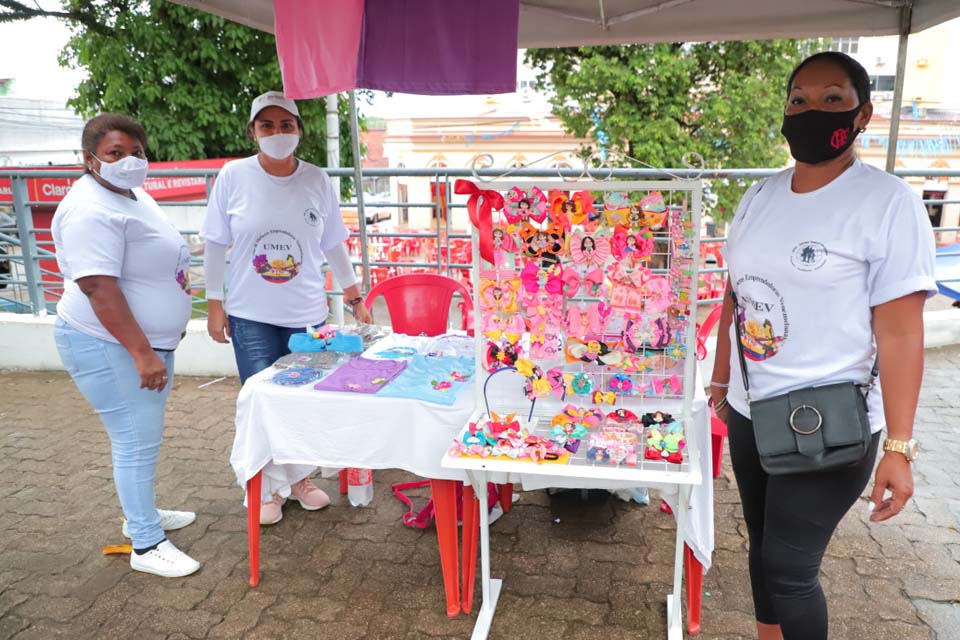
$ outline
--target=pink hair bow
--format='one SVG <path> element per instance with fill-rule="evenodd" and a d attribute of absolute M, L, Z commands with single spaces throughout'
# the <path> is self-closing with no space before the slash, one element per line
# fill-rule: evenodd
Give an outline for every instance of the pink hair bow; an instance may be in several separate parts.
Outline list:
<path fill-rule="evenodd" d="M 599 338 L 605 337 L 606 329 L 613 309 L 601 302 L 590 307 L 587 314 L 589 333 Z"/>
<path fill-rule="evenodd" d="M 679 376 L 674 375 L 667 378 L 656 378 L 651 381 L 651 387 L 656 395 L 680 395 L 682 392 L 682 384 Z"/>
<path fill-rule="evenodd" d="M 541 224 L 547 216 L 547 197 L 539 188 L 534 187 L 530 190 L 529 194 L 517 187 L 513 187 L 508 193 L 504 213 L 509 223 L 514 224 L 529 218 Z"/>
<path fill-rule="evenodd" d="M 524 268 L 521 273 L 521 280 L 524 288 L 527 292 L 532 294 L 537 293 L 542 289 L 545 293 L 552 294 L 562 294 L 564 290 L 564 284 L 562 278 L 562 268 L 558 265 L 547 268 L 541 268 L 536 262 L 530 261 Z"/>
<path fill-rule="evenodd" d="M 609 238 L 603 235 L 587 235 L 577 231 L 571 237 L 569 248 L 572 261 L 577 264 L 583 264 L 589 267 L 598 267 L 603 265 L 611 253 L 611 244 Z"/>

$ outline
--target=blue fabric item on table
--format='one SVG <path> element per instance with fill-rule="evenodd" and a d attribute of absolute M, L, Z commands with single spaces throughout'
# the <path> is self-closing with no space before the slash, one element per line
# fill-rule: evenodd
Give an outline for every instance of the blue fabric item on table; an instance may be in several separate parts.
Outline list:
<path fill-rule="evenodd" d="M 455 404 L 461 392 L 474 382 L 475 362 L 473 358 L 446 356 L 439 357 L 416 355 L 409 362 L 405 371 L 377 393 L 378 396 L 409 398 L 448 406 Z"/>
<path fill-rule="evenodd" d="M 333 338 L 329 338 L 322 336 L 316 338 L 307 333 L 299 333 L 291 335 L 288 342 L 288 348 L 293 352 L 317 352 L 330 351 L 346 353 L 360 353 L 364 350 L 362 337 L 356 335 L 348 334 L 338 330 Z"/>

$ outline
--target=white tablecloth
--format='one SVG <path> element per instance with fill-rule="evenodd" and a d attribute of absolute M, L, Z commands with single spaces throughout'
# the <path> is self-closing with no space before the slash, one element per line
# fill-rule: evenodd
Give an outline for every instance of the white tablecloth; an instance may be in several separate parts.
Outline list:
<path fill-rule="evenodd" d="M 317 467 L 339 468 L 402 469 L 424 478 L 466 480 L 464 471 L 440 467 L 441 459 L 470 417 L 475 405 L 470 387 L 465 390 L 452 407 L 414 400 L 355 393 L 316 391 L 311 384 L 300 387 L 278 386 L 269 381 L 276 371 L 271 368 L 249 379 L 240 392 L 237 405 L 236 434 L 230 461 L 241 487 L 259 471 L 263 471 L 263 498 L 275 492 L 287 497 L 290 484 L 310 475 Z M 693 488 L 686 540 L 704 567 L 710 566 L 714 542 L 712 464 L 710 455 L 709 420 L 702 391 L 694 402 L 694 424 L 687 436 L 697 436 L 703 484 Z M 525 490 L 554 487 L 617 489 L 635 485 L 619 482 L 567 479 L 526 474 L 500 474 L 499 481 L 520 483 Z M 656 487 L 673 508 L 678 504 L 675 486 Z"/>

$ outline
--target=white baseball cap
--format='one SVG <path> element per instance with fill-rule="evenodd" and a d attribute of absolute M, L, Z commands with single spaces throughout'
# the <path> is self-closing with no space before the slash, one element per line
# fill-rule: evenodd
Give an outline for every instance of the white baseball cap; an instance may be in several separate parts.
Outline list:
<path fill-rule="evenodd" d="M 258 114 L 264 109 L 271 106 L 276 106 L 285 110 L 296 117 L 300 117 L 299 111 L 294 101 L 285 97 L 282 92 L 276 91 L 270 91 L 260 95 L 254 99 L 252 103 L 249 122 L 253 122 Z"/>

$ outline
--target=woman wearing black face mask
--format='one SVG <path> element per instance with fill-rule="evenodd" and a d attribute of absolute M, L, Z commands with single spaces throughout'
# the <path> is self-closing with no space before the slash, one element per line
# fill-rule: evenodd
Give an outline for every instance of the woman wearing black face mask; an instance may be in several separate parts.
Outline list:
<path fill-rule="evenodd" d="M 845 54 L 825 51 L 802 62 L 789 79 L 782 131 L 797 165 L 750 188 L 740 204 L 729 233 L 728 262 L 730 270 L 711 385 L 711 400 L 719 416 L 729 425 L 731 455 L 750 540 L 749 562 L 759 640 L 825 640 L 828 636 L 827 605 L 818 577 L 822 556 L 836 526 L 867 486 L 881 442 L 881 430 L 887 431 L 868 507 L 873 522 L 896 516 L 913 492 L 911 464 L 918 451 L 912 432 L 923 367 L 923 304 L 936 288 L 933 275 L 934 242 L 921 200 L 902 180 L 859 162 L 852 145 L 872 117 L 868 75 L 861 65 Z M 829 468 L 775 469 L 757 451 L 783 423 L 767 420 L 756 403 L 831 385 L 865 384 L 870 380 L 875 359 L 879 362 L 880 380 L 866 396 L 864 424 L 865 453 L 852 463 Z M 791 413 L 790 426 L 797 433 L 819 430 L 823 422 L 796 430 Z M 786 431 L 789 443 L 803 439 Z M 740 341 L 732 323 L 736 312 Z M 751 405 L 759 419 L 751 422 Z"/>

